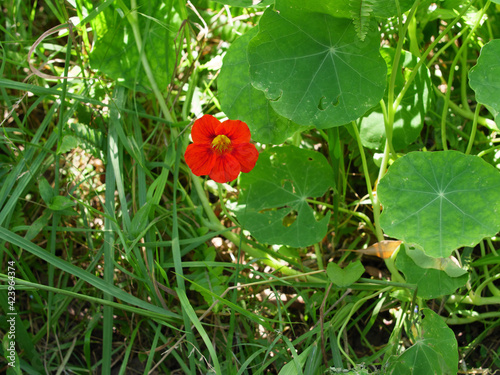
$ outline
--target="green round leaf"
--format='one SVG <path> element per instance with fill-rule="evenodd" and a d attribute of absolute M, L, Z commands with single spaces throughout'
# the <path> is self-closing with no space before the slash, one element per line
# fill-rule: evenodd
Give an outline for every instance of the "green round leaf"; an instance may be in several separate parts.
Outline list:
<path fill-rule="evenodd" d="M 498 94 L 500 90 L 500 39 L 492 40 L 482 47 L 477 63 L 470 71 L 469 74 L 470 86 L 475 92 L 477 101 L 480 103 L 485 105 L 488 109 L 496 118 L 497 124 L 500 124 L 500 97 Z"/>
<path fill-rule="evenodd" d="M 249 42 L 258 32 L 257 27 L 252 29 L 232 43 L 223 60 L 223 66 L 219 74 L 218 83 L 219 98 L 223 112 L 231 119 L 237 119 L 247 123 L 252 133 L 252 139 L 260 143 L 275 144 L 281 144 L 301 127 L 276 113 L 262 91 L 255 89 L 250 82 L 249 65 L 247 57 L 247 47 Z"/>
<path fill-rule="evenodd" d="M 457 343 L 454 333 L 446 324 L 441 317 L 430 309 L 425 308 L 420 311 L 425 315 L 420 324 L 415 324 L 415 329 L 418 333 L 415 344 L 408 349 L 389 365 L 387 374 L 391 375 L 410 374 L 424 374 L 445 375 L 456 374 L 458 366 L 458 354 Z"/>
<path fill-rule="evenodd" d="M 340 287 L 346 287 L 352 284 L 358 280 L 363 274 L 365 270 L 360 260 L 351 263 L 343 269 L 335 263 L 330 262 L 327 267 L 327 274 L 331 282 L 336 285 Z"/>
<path fill-rule="evenodd" d="M 301 125 L 313 125 L 319 128 L 326 128 L 343 125 L 358 118 L 381 100 L 386 84 L 385 80 L 387 67 L 379 52 L 380 39 L 377 29 L 372 25 L 364 41 L 359 40 L 352 21 L 318 13 L 306 13 L 290 9 L 285 12 L 279 13 L 267 8 L 260 21 L 258 35 L 251 40 L 248 47 L 248 55 L 252 84 L 264 93 L 277 113 Z"/>
<path fill-rule="evenodd" d="M 396 150 L 404 148 L 416 140 L 420 134 L 424 123 L 424 118 L 431 101 L 432 84 L 429 71 L 425 65 L 421 65 L 418 72 L 398 107 L 394 117 L 393 136 L 392 144 Z M 360 136 L 365 147 L 382 150 L 385 145 L 385 131 L 384 118 L 381 106 L 377 105 L 364 117 L 359 120 Z M 398 68 L 396 72 L 395 90 L 396 94 L 401 91 L 406 81 L 406 78 L 412 71 L 420 59 L 406 51 L 402 51 L 402 55 L 400 59 Z M 383 48 L 380 52 L 386 61 L 388 68 L 388 77 L 392 70 L 392 66 L 395 50 L 392 48 Z M 387 104 L 387 93 L 385 96 Z"/>
<path fill-rule="evenodd" d="M 463 246 L 474 246 L 483 238 L 495 235 L 500 229 L 500 172 L 477 156 L 465 155 L 456 151 L 443 151 L 441 152 L 412 152 L 396 160 L 378 185 L 377 194 L 384 208 L 381 218 L 381 225 L 387 235 L 422 248 L 427 255 L 434 257 L 448 257 L 453 250 Z"/>
<path fill-rule="evenodd" d="M 440 296 L 452 294 L 459 288 L 465 285 L 468 279 L 468 273 L 456 265 L 448 258 L 437 258 L 427 257 L 421 250 L 417 249 L 409 250 L 407 247 L 406 250 L 402 249 L 399 252 L 396 259 L 396 267 L 404 273 L 407 283 L 417 285 L 417 296 L 421 298 L 428 299 L 436 298 Z"/>
<path fill-rule="evenodd" d="M 312 197 L 321 197 L 333 184 L 333 172 L 325 157 L 320 153 L 291 146 L 270 148 L 260 154 L 257 165 L 250 173 L 241 175 L 240 180 L 241 193 L 236 211 L 238 219 L 241 223 L 244 229 L 248 230 L 257 240 L 270 244 L 280 244 L 295 247 L 305 247 L 318 242 L 326 235 L 330 212 L 324 217 L 318 220 L 314 212 L 305 199 Z"/>

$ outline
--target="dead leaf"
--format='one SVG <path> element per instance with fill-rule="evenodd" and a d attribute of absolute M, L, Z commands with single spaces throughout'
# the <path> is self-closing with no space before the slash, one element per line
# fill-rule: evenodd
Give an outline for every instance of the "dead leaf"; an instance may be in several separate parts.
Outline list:
<path fill-rule="evenodd" d="M 400 245 L 402 241 L 389 240 L 385 240 L 374 244 L 365 249 L 354 250 L 342 249 L 342 251 L 351 251 L 361 253 L 365 255 L 375 256 L 379 257 L 383 259 L 387 259 L 391 257 L 394 252 Z"/>

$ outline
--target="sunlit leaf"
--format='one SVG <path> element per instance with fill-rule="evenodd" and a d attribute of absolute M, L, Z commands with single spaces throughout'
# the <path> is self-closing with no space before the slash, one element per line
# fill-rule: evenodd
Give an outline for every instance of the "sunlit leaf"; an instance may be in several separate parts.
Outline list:
<path fill-rule="evenodd" d="M 258 142 L 270 144 L 279 144 L 283 142 L 301 127 L 276 113 L 262 91 L 255 89 L 250 82 L 249 66 L 247 55 L 247 48 L 249 41 L 257 34 L 258 28 L 254 28 L 233 42 L 225 56 L 218 80 L 219 97 L 222 110 L 231 119 L 239 119 L 247 124 L 252 133 L 252 139 Z"/>
<path fill-rule="evenodd" d="M 495 235 L 500 229 L 500 172 L 477 156 L 465 155 L 456 151 L 443 151 L 441 152 L 412 152 L 396 160 L 378 185 L 377 194 L 384 208 L 381 218 L 381 225 L 387 235 L 422 248 L 427 255 L 434 257 L 448 257 L 454 249 L 464 246 L 475 246 L 481 239 Z"/>
<path fill-rule="evenodd" d="M 499 112 L 500 114 L 500 97 L 498 94 L 500 90 L 500 39 L 490 40 L 482 49 L 476 65 L 470 70 L 469 75 L 470 85 L 476 94 L 476 98 L 478 102 L 485 105 L 496 118 L 497 125 L 500 121 Z"/>
<path fill-rule="evenodd" d="M 264 93 L 277 113 L 301 125 L 313 125 L 319 128 L 326 128 L 343 125 L 362 116 L 365 112 L 379 102 L 383 95 L 385 88 L 386 65 L 379 53 L 380 37 L 373 22 L 364 41 L 360 41 L 351 20 L 336 18 L 327 14 L 309 13 L 288 9 L 279 13 L 267 8 L 259 23 L 259 33 L 249 42 L 248 55 L 252 84 Z"/>
<path fill-rule="evenodd" d="M 257 240 L 270 244 L 281 244 L 293 247 L 305 247 L 318 242 L 325 236 L 331 212 L 326 213 L 325 217 L 319 218 L 315 216 L 315 212 L 305 199 L 324 195 L 328 188 L 333 185 L 332 170 L 325 157 L 320 153 L 291 146 L 271 148 L 260 154 L 259 160 L 256 166 L 250 173 L 241 175 L 240 179 L 241 193 L 238 203 L 237 216 L 244 228 L 249 231 Z"/>
<path fill-rule="evenodd" d="M 396 265 L 399 270 L 404 273 L 407 283 L 417 285 L 417 296 L 426 299 L 430 299 L 454 293 L 457 289 L 465 285 L 468 279 L 468 275 L 466 271 L 457 266 L 453 267 L 447 261 L 448 258 L 436 258 L 426 257 L 424 253 L 418 249 L 411 250 L 407 249 L 401 249 L 396 258 Z M 443 266 L 439 269 L 441 261 Z M 411 258 L 408 254 L 412 254 Z"/>
<path fill-rule="evenodd" d="M 459 277 L 468 273 L 465 269 L 461 268 L 456 258 L 452 256 L 445 258 L 436 258 L 427 256 L 423 251 L 417 248 L 407 248 L 406 253 L 414 262 L 416 264 L 421 268 L 434 269 L 444 271 L 448 276 L 453 277 Z"/>

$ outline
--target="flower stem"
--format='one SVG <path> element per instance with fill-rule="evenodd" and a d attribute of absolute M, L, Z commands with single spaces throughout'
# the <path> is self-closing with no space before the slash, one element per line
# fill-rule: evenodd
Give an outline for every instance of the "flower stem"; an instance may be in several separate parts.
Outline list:
<path fill-rule="evenodd" d="M 376 196 L 373 194 L 371 180 L 370 180 L 368 168 L 366 158 L 360 136 L 355 122 L 351 122 L 352 127 L 359 149 L 362 162 L 363 171 L 365 178 L 368 193 L 373 207 L 373 211 L 375 226 L 375 232 L 378 241 L 384 240 L 383 232 L 380 226 L 380 204 Z"/>
<path fill-rule="evenodd" d="M 473 123 L 472 127 L 469 141 L 465 154 L 469 155 L 471 151 L 474 143 L 475 136 L 477 129 L 478 120 L 479 114 L 481 108 L 481 104 L 478 103 L 475 110 Z"/>

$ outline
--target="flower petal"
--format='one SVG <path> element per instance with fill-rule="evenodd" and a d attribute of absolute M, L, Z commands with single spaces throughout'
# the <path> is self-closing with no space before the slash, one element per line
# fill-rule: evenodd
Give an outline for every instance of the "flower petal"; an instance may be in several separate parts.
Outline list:
<path fill-rule="evenodd" d="M 212 140 L 217 136 L 216 131 L 217 127 L 221 124 L 216 118 L 210 115 L 205 115 L 194 122 L 191 134 L 194 143 L 198 143 L 211 144 Z"/>
<path fill-rule="evenodd" d="M 226 120 L 219 125 L 215 130 L 218 136 L 222 134 L 227 136 L 231 141 L 233 145 L 241 143 L 246 143 L 250 142 L 251 134 L 247 124 L 241 121 L 237 120 Z"/>
<path fill-rule="evenodd" d="M 256 163 L 259 156 L 259 153 L 254 145 L 250 143 L 239 144 L 235 145 L 231 153 L 231 155 L 237 159 L 241 166 L 241 171 L 245 173 L 249 172 L 254 168 Z"/>
<path fill-rule="evenodd" d="M 240 164 L 237 159 L 230 154 L 225 154 L 216 158 L 216 161 L 209 176 L 215 181 L 220 183 L 224 183 L 229 182 L 235 180 L 238 176 L 240 172 L 241 168 Z"/>
<path fill-rule="evenodd" d="M 206 145 L 193 143 L 193 144 L 188 145 L 184 156 L 187 164 L 193 173 L 198 176 L 210 174 L 216 162 L 217 156 L 211 147 Z"/>

